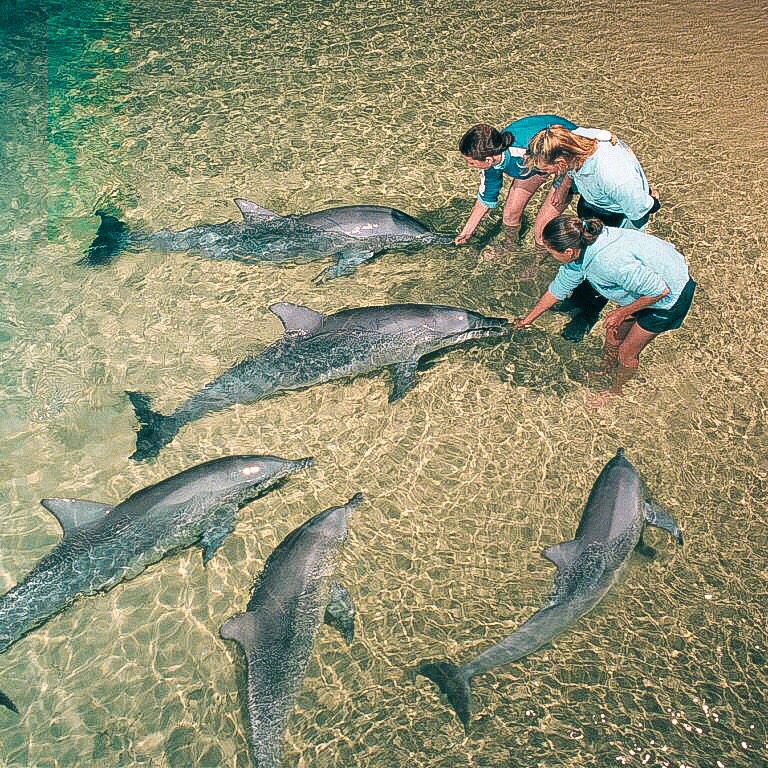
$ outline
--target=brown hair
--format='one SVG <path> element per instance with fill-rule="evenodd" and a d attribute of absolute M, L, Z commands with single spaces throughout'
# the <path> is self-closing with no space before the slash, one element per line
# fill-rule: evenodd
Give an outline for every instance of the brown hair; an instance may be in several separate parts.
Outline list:
<path fill-rule="evenodd" d="M 529 142 L 523 164 L 529 171 L 533 171 L 541 164 L 552 164 L 559 159 L 564 159 L 568 170 L 575 170 L 581 167 L 586 159 L 594 152 L 597 144 L 596 139 L 579 136 L 561 125 L 554 124 L 535 134 Z"/>
<path fill-rule="evenodd" d="M 542 236 L 545 243 L 559 253 L 563 253 L 569 248 L 580 250 L 596 241 L 605 226 L 598 218 L 581 219 L 577 217 L 568 215 L 559 215 L 547 223 L 542 232 Z"/>
<path fill-rule="evenodd" d="M 458 147 L 461 154 L 476 160 L 484 160 L 491 156 L 501 154 L 503 150 L 512 145 L 514 137 L 512 133 L 499 131 L 489 124 L 480 123 L 475 125 L 464 134 L 459 143 Z"/>

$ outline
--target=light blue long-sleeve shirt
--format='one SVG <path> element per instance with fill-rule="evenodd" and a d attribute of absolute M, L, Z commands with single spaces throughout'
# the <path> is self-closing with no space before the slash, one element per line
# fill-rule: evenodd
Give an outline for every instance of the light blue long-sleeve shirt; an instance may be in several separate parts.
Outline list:
<path fill-rule="evenodd" d="M 611 213 L 623 214 L 626 218 L 621 227 L 641 229 L 644 223 L 642 220 L 654 205 L 654 198 L 650 195 L 648 181 L 638 160 L 630 148 L 621 141 L 611 145 L 609 132 L 598 129 L 578 128 L 572 132 L 578 135 L 597 139 L 597 149 L 584 163 L 580 169 L 567 172 L 587 204 Z"/>
<path fill-rule="evenodd" d="M 674 305 L 689 279 L 688 267 L 684 257 L 668 242 L 647 233 L 630 229 L 605 227 L 595 242 L 585 247 L 577 260 L 562 265 L 549 287 L 549 291 L 560 300 L 568 297 L 583 280 L 587 279 L 598 293 L 621 306 L 625 306 L 644 296 L 657 296 L 669 287 L 669 293 L 650 306 L 664 310 Z"/>
<path fill-rule="evenodd" d="M 570 130 L 576 129 L 576 124 L 562 117 L 552 114 L 537 114 L 514 120 L 501 131 L 512 134 L 514 138 L 511 146 L 503 151 L 501 162 L 481 172 L 481 178 L 477 199 L 490 209 L 497 206 L 504 175 L 517 179 L 540 174 L 536 171 L 528 171 L 522 162 L 530 139 L 537 133 L 553 124 L 559 124 Z"/>

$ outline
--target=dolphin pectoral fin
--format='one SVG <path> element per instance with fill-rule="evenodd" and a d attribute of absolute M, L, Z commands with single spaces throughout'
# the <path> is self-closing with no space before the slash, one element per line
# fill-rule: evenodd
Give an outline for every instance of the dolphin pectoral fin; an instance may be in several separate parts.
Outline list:
<path fill-rule="evenodd" d="M 680 547 L 683 542 L 683 538 L 682 533 L 669 511 L 659 504 L 647 498 L 644 507 L 644 517 L 647 524 L 657 527 L 668 532 Z"/>
<path fill-rule="evenodd" d="M 20 712 L 14 703 L 7 695 L 0 691 L 0 704 L 10 710 L 17 714 Z"/>
<path fill-rule="evenodd" d="M 578 556 L 581 545 L 575 540 L 562 542 L 551 546 L 543 550 L 542 555 L 559 568 L 563 568 L 571 564 Z"/>
<path fill-rule="evenodd" d="M 249 648 L 252 644 L 252 639 L 256 633 L 257 622 L 256 615 L 252 612 L 246 612 L 236 615 L 230 618 L 221 625 L 220 630 L 220 636 L 224 639 L 233 640 L 239 644 L 247 657 Z"/>
<path fill-rule="evenodd" d="M 81 527 L 100 520 L 113 509 L 109 505 L 93 501 L 59 498 L 47 498 L 40 501 L 41 505 L 55 516 L 60 524 L 64 537 Z"/>
<path fill-rule="evenodd" d="M 409 361 L 409 362 L 397 364 L 390 367 L 392 378 L 392 389 L 388 399 L 390 404 L 399 400 L 411 389 L 416 385 L 416 373 L 418 366 L 418 361 Z"/>
<path fill-rule="evenodd" d="M 656 557 L 656 552 L 655 548 L 645 543 L 643 537 L 643 531 L 641 531 L 640 538 L 635 548 L 638 553 L 643 556 L 650 559 Z"/>
<path fill-rule="evenodd" d="M 211 559 L 229 534 L 234 530 L 235 522 L 235 514 L 233 508 L 226 508 L 215 517 L 211 525 L 203 534 L 200 540 L 200 544 L 203 552 L 203 564 L 206 565 Z"/>
<path fill-rule="evenodd" d="M 354 273 L 358 266 L 371 260 L 376 256 L 375 252 L 370 250 L 362 251 L 355 249 L 343 250 L 339 255 L 337 255 L 333 264 L 320 272 L 313 280 L 314 283 L 320 283 L 340 277 L 348 276 Z"/>
<path fill-rule="evenodd" d="M 438 661 L 434 662 L 424 662 L 417 667 L 417 674 L 424 676 L 433 681 L 447 698 L 463 725 L 466 733 L 470 731 L 471 709 L 471 690 L 469 681 L 459 674 L 459 668 L 447 661 Z"/>
<path fill-rule="evenodd" d="M 332 581 L 329 598 L 324 615 L 324 622 L 338 631 L 348 645 L 351 645 L 354 635 L 354 623 L 356 610 L 348 590 L 343 585 Z"/>
<path fill-rule="evenodd" d="M 254 222 L 283 217 L 276 213 L 260 206 L 244 198 L 235 198 L 234 202 L 242 213 L 244 220 Z"/>
<path fill-rule="evenodd" d="M 267 308 L 280 319 L 286 332 L 295 332 L 310 333 L 320 328 L 323 321 L 323 315 L 307 307 L 300 305 L 283 302 L 273 303 Z"/>

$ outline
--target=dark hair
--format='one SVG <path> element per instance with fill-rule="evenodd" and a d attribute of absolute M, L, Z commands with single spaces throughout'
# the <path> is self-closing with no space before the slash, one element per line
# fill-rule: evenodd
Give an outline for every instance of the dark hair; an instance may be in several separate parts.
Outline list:
<path fill-rule="evenodd" d="M 500 132 L 489 124 L 480 123 L 475 125 L 464 134 L 459 143 L 459 150 L 462 155 L 477 160 L 483 160 L 491 156 L 501 154 L 503 150 L 512 145 L 514 138 L 513 134 L 505 131 Z"/>
<path fill-rule="evenodd" d="M 581 249 L 595 242 L 603 230 L 604 224 L 597 218 L 581 219 L 577 217 L 568 215 L 559 215 L 547 223 L 542 232 L 542 236 L 545 243 L 559 253 L 563 253 L 567 248 Z"/>

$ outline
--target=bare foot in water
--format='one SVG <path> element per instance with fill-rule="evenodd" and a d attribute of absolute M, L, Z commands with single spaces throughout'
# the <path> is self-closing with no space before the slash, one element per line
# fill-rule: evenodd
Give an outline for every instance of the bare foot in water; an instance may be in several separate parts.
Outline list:
<path fill-rule="evenodd" d="M 586 392 L 584 396 L 585 405 L 591 410 L 598 411 L 602 410 L 614 401 L 619 398 L 619 394 L 614 392 L 611 390 L 604 390 L 597 392 Z"/>

